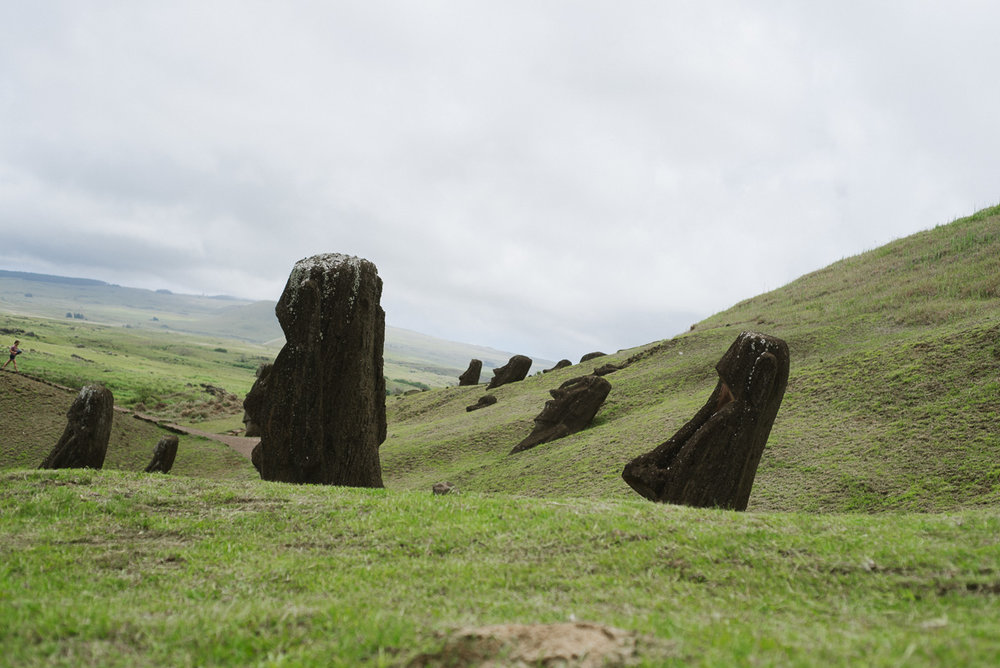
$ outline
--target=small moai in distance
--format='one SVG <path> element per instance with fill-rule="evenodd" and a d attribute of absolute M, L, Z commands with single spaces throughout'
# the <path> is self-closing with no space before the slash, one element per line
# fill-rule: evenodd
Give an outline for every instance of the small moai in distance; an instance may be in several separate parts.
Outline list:
<path fill-rule="evenodd" d="M 567 359 L 562 359 L 553 366 L 552 368 L 543 370 L 543 374 L 573 365 L 571 361 Z"/>
<path fill-rule="evenodd" d="M 112 391 L 101 385 L 87 385 L 81 389 L 67 413 L 67 425 L 60 439 L 39 467 L 45 469 L 78 468 L 102 469 L 105 458 L 113 424 L 114 401 Z"/>
<path fill-rule="evenodd" d="M 719 380 L 707 403 L 670 439 L 653 450 L 634 459 L 625 466 L 621 477 L 640 495 L 653 501 L 700 507 L 716 507 L 741 511 L 746 509 L 757 468 L 786 388 L 789 374 L 789 354 L 787 345 L 782 339 L 752 332 L 742 332 L 716 366 Z"/>
<path fill-rule="evenodd" d="M 493 371 L 494 375 L 486 389 L 493 389 L 509 383 L 521 381 L 526 377 L 533 363 L 532 359 L 523 355 L 514 355 L 504 366 L 495 368 Z"/>
<path fill-rule="evenodd" d="M 176 435 L 165 435 L 155 446 L 152 460 L 145 470 L 146 473 L 152 473 L 157 472 L 166 474 L 170 471 L 175 460 L 178 448 L 179 440 Z"/>
<path fill-rule="evenodd" d="M 606 356 L 606 353 L 598 351 L 593 352 L 589 353 L 583 355 L 580 360 L 580 363 L 584 363 L 593 359 L 601 357 Z"/>
<path fill-rule="evenodd" d="M 300 260 L 293 268 L 275 311 L 287 341 L 268 372 L 260 374 L 243 403 L 250 422 L 258 427 L 261 440 L 252 457 L 264 480 L 364 487 L 383 487 L 378 447 L 386 439 L 385 384 L 383 373 L 384 313 L 380 305 L 382 282 L 373 263 L 365 259 L 338 254 L 323 254 Z"/>
<path fill-rule="evenodd" d="M 497 403 L 497 398 L 493 395 L 488 394 L 478 398 L 480 399 L 476 403 L 466 407 L 466 412 L 471 412 Z"/>
<path fill-rule="evenodd" d="M 589 375 L 568 380 L 559 387 L 550 391 L 552 399 L 547 401 L 541 413 L 534 419 L 535 425 L 531 434 L 514 447 L 510 454 L 517 453 L 580 431 L 589 425 L 611 390 L 611 385 L 606 379 L 593 375 Z"/>
<path fill-rule="evenodd" d="M 473 386 L 479 384 L 483 362 L 478 359 L 472 359 L 466 371 L 459 376 L 459 386 Z"/>

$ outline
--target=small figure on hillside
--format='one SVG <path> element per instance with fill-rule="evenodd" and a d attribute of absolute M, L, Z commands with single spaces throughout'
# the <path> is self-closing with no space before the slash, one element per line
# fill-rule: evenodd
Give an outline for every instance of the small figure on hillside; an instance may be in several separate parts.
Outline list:
<path fill-rule="evenodd" d="M 20 342 L 19 340 L 15 340 L 13 345 L 9 349 L 9 357 L 8 361 L 4 363 L 0 370 L 6 369 L 6 368 L 12 361 L 14 365 L 14 371 L 18 373 L 18 369 L 16 361 L 16 356 L 21 354 L 24 352 L 18 347 Z"/>

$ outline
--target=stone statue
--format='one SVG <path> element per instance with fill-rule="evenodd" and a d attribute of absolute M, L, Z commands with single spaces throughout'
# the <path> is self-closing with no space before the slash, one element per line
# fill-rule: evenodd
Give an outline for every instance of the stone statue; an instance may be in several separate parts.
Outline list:
<path fill-rule="evenodd" d="M 781 339 L 752 332 L 742 332 L 716 366 L 720 379 L 708 402 L 673 437 L 650 452 L 635 458 L 624 467 L 622 477 L 639 494 L 654 501 L 701 507 L 716 507 L 738 510 L 746 509 L 757 468 L 787 384 L 789 369 L 788 345 Z"/>
<path fill-rule="evenodd" d="M 546 402 L 544 409 L 534 420 L 535 426 L 531 434 L 511 450 L 511 454 L 532 448 L 540 444 L 558 439 L 581 430 L 589 425 L 610 392 L 611 384 L 605 379 L 593 374 L 572 379 L 564 383 L 557 389 L 550 390 L 552 399 Z"/>
<path fill-rule="evenodd" d="M 260 375 L 243 403 L 250 422 L 258 428 L 261 438 L 256 458 L 262 479 L 277 481 L 367 487 L 383 487 L 378 447 L 386 439 L 385 384 L 383 373 L 384 312 L 380 305 L 382 283 L 374 264 L 364 259 L 337 254 L 323 254 L 300 260 L 293 269 L 275 310 L 287 342 L 268 371 Z"/>
<path fill-rule="evenodd" d="M 67 413 L 67 425 L 62 436 L 40 466 L 45 469 L 78 468 L 102 469 L 105 458 L 113 424 L 114 401 L 111 391 L 101 385 L 88 385 L 82 388 Z"/>

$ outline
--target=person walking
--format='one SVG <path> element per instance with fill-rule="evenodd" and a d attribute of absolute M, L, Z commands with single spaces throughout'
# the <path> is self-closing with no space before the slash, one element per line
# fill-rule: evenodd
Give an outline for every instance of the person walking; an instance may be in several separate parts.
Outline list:
<path fill-rule="evenodd" d="M 9 349 L 9 357 L 8 361 L 4 363 L 0 370 L 4 370 L 12 361 L 14 366 L 14 371 L 18 373 L 18 369 L 16 361 L 16 357 L 23 352 L 19 347 L 20 340 L 15 340 L 13 345 Z"/>

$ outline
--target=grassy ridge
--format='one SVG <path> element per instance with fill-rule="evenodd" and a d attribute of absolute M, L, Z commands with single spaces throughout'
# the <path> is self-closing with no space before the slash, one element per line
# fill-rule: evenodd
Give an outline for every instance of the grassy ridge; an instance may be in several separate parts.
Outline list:
<path fill-rule="evenodd" d="M 34 468 L 39 465 L 61 436 L 66 425 L 66 413 L 77 394 L 37 382 L 20 374 L 4 372 L 0 374 L 0 470 L 16 468 Z M 247 460 L 228 447 L 212 440 L 190 436 L 180 436 L 178 453 L 171 475 L 204 477 L 220 480 L 246 480 L 258 477 Z M 155 445 L 168 432 L 152 424 L 134 419 L 129 413 L 115 411 L 104 467 L 110 469 L 141 472 L 150 462 Z"/>
<path fill-rule="evenodd" d="M 421 652 L 436 656 L 444 642 L 437 634 L 462 626 L 508 622 L 549 623 L 575 618 L 633 630 L 645 636 L 642 665 L 990 665 L 1000 653 L 1000 634 L 995 623 L 1000 585 L 999 519 L 994 511 L 882 516 L 736 513 L 663 506 L 639 500 L 607 501 L 572 499 L 527 500 L 470 494 L 436 497 L 427 492 L 364 490 L 260 483 L 232 483 L 109 472 L 62 471 L 0 473 L 0 637 L 7 665 L 401 665 Z"/>
<path fill-rule="evenodd" d="M 446 476 L 465 489 L 537 496 L 557 494 L 620 498 L 633 494 L 618 476 L 626 461 L 672 436 L 706 400 L 717 380 L 714 365 L 741 330 L 755 330 L 785 338 L 791 349 L 791 372 L 788 388 L 760 466 L 750 504 L 750 509 L 817 511 L 948 510 L 1000 503 L 1000 416 L 998 412 L 1000 352 L 1000 208 L 996 207 L 840 262 L 707 319 L 682 336 L 647 347 L 648 356 L 607 377 L 614 387 L 592 426 L 583 432 L 511 457 L 508 453 L 530 430 L 551 389 L 608 361 L 623 362 L 643 349 L 630 350 L 497 389 L 497 405 L 468 414 L 463 410 L 485 392 L 483 388 L 453 388 L 389 401 L 390 437 L 381 449 L 388 484 L 417 489 Z"/>

